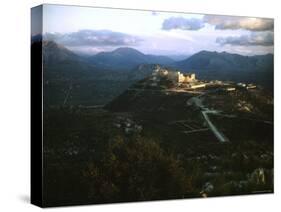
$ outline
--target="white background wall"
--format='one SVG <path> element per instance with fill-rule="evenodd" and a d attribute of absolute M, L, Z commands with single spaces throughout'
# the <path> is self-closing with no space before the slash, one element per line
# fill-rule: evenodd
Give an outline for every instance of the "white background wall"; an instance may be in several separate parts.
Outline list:
<path fill-rule="evenodd" d="M 276 83 L 281 83 L 280 78 L 280 6 L 277 0 L 172 0 L 98 0 L 94 1 L 88 0 L 51 0 L 47 1 L 33 0 L 2 0 L 0 10 L 0 62 L 1 66 L 0 71 L 0 211 L 35 211 L 40 209 L 29 204 L 30 173 L 30 111 L 30 82 L 29 55 L 30 41 L 30 7 L 43 3 L 79 4 L 86 5 L 146 9 L 218 14 L 241 15 L 267 17 L 275 18 L 275 195 L 263 195 L 201 199 L 139 203 L 102 205 L 96 206 L 70 207 L 53 209 L 63 211 L 67 210 L 72 211 L 120 211 L 124 212 L 129 211 L 195 211 L 228 211 L 226 212 L 239 211 L 278 211 L 279 205 L 279 212 L 281 207 L 280 182 L 281 177 L 280 170 L 280 154 L 281 150 L 280 145 L 280 123 L 281 119 L 280 110 L 280 92 L 281 86 Z"/>

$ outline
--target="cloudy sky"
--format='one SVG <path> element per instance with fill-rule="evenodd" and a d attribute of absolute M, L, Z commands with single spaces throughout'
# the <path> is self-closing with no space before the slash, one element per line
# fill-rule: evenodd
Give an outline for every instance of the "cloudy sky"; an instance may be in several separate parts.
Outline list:
<path fill-rule="evenodd" d="M 175 55 L 190 55 L 202 50 L 236 53 L 246 55 L 255 55 L 260 54 L 273 53 L 273 43 L 274 39 L 273 32 L 274 25 L 272 19 L 241 17 L 209 15 L 144 11 L 80 7 L 44 5 L 43 12 L 43 32 L 45 38 L 54 40 L 72 50 L 79 52 L 90 54 L 94 54 L 103 51 L 111 51 L 120 47 L 131 47 L 148 54 Z"/>

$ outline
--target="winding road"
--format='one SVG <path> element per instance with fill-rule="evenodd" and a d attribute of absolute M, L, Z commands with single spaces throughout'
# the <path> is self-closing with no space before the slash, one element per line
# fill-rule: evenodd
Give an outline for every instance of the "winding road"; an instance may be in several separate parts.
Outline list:
<path fill-rule="evenodd" d="M 203 106 L 202 100 L 201 98 L 207 93 L 197 96 L 193 97 L 187 101 L 187 105 L 195 104 L 199 109 L 200 108 L 202 114 L 209 128 L 213 133 L 219 141 L 220 142 L 224 143 L 225 142 L 229 142 L 229 139 L 220 131 L 218 129 L 211 121 L 208 115 L 209 114 L 217 114 L 221 112 L 216 110 L 211 110 Z"/>
<path fill-rule="evenodd" d="M 213 113 L 213 114 L 217 112 L 218 111 L 201 111 L 203 116 L 209 127 L 214 134 L 220 142 L 229 142 L 229 140 L 223 133 L 218 130 L 216 126 L 212 123 L 208 116 L 208 113 Z"/>

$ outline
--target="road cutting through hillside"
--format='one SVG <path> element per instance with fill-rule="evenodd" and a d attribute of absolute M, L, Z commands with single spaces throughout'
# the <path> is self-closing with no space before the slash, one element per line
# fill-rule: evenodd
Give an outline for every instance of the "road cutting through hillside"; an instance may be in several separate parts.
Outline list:
<path fill-rule="evenodd" d="M 208 111 L 201 111 L 201 112 L 209 127 L 220 142 L 229 142 L 229 140 L 223 133 L 218 130 L 216 126 L 212 123 L 208 116 L 208 113 L 213 114 L 217 114 L 217 111 L 210 111 L 206 110 Z"/>
<path fill-rule="evenodd" d="M 187 105 L 195 104 L 198 108 L 200 108 L 202 114 L 209 128 L 213 133 L 219 141 L 219 142 L 223 143 L 225 142 L 229 142 L 229 139 L 220 131 L 218 129 L 211 121 L 208 115 L 209 114 L 218 114 L 221 112 L 216 110 L 211 110 L 205 107 L 204 106 L 201 99 L 206 93 L 198 96 L 193 97 L 187 101 Z"/>

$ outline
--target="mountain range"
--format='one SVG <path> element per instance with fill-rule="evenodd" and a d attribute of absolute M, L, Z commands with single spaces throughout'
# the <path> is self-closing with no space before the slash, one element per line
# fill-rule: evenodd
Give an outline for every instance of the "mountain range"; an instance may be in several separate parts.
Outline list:
<path fill-rule="evenodd" d="M 251 82 L 257 83 L 271 88 L 273 87 L 273 55 L 271 54 L 251 56 L 245 56 L 237 54 L 233 54 L 225 52 L 217 53 L 219 52 L 201 51 L 184 60 L 173 63 L 172 67 L 176 68 L 184 72 L 192 72 L 196 73 L 198 77 L 209 80 L 213 79 L 224 80 L 238 81 Z"/>
<path fill-rule="evenodd" d="M 83 63 L 102 70 L 117 70 L 126 71 L 134 69 L 140 65 L 147 64 L 159 64 L 176 68 L 183 72 L 195 72 L 199 74 L 201 73 L 208 74 L 208 72 L 221 72 L 225 73 L 236 72 L 273 72 L 273 54 L 250 56 L 246 56 L 224 52 L 201 51 L 183 60 L 176 61 L 166 56 L 161 56 L 145 54 L 135 49 L 126 47 L 118 48 L 110 52 L 101 52 L 95 55 L 86 58 L 74 53 L 63 46 L 51 41 L 44 41 L 43 46 L 44 58 L 45 64 L 56 64 L 64 62 L 76 62 Z"/>
<path fill-rule="evenodd" d="M 256 56 L 244 56 L 237 54 L 232 54 L 225 52 L 217 53 L 219 52 L 201 51 L 197 53 L 186 59 L 175 63 L 174 65 L 179 68 L 184 69 L 192 69 L 211 70 L 237 71 L 235 70 L 243 71 L 247 71 L 256 70 L 260 69 L 265 71 L 269 68 L 272 68 L 273 60 L 273 55 L 269 54 Z"/>
<path fill-rule="evenodd" d="M 128 71 L 131 78 L 141 78 L 145 77 L 150 73 L 152 64 L 158 64 L 177 69 L 183 72 L 195 72 L 200 78 L 207 79 L 213 79 L 254 82 L 259 83 L 267 86 L 273 83 L 273 55 L 271 54 L 252 56 L 246 56 L 224 52 L 201 51 L 183 60 L 176 61 L 166 56 L 161 56 L 145 54 L 135 49 L 126 47 L 118 48 L 110 52 L 101 52 L 95 55 L 85 58 L 76 54 L 64 47 L 52 41 L 44 41 L 43 44 L 44 58 L 45 64 L 52 64 L 56 65 L 61 64 L 67 65 L 72 64 L 73 66 L 69 68 L 72 69 L 75 67 L 79 73 L 79 67 L 90 74 L 94 72 L 116 71 L 124 73 Z M 134 73 L 137 77 L 133 77 Z"/>
<path fill-rule="evenodd" d="M 133 68 L 140 64 L 160 64 L 164 65 L 171 64 L 175 61 L 174 60 L 168 57 L 164 56 L 160 56 L 145 54 L 137 50 L 132 48 L 122 47 L 110 52 L 102 52 L 92 56 L 88 58 L 88 61 L 98 66 L 105 68 L 111 69 L 128 70 Z"/>
<path fill-rule="evenodd" d="M 48 95 L 53 102 L 62 102 L 66 91 L 75 84 L 76 88 L 72 91 L 77 98 L 72 97 L 74 103 L 82 102 L 81 97 L 85 103 L 90 99 L 92 104 L 96 103 L 101 104 L 108 102 L 124 91 L 135 82 L 145 78 L 151 74 L 157 65 L 174 70 L 185 72 L 191 72 L 196 73 L 197 78 L 205 80 L 227 80 L 241 82 L 255 83 L 266 87 L 273 90 L 273 55 L 271 54 L 256 56 L 245 56 L 223 52 L 222 53 L 206 51 L 199 52 L 181 61 L 176 61 L 166 56 L 147 55 L 135 49 L 129 48 L 119 48 L 110 52 L 102 52 L 89 57 L 84 57 L 74 53 L 65 47 L 52 41 L 42 41 L 43 50 L 44 80 L 52 90 Z M 32 44 L 32 48 L 40 42 L 37 38 Z M 59 94 L 57 98 L 54 97 L 54 93 Z"/>

